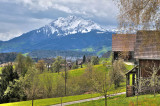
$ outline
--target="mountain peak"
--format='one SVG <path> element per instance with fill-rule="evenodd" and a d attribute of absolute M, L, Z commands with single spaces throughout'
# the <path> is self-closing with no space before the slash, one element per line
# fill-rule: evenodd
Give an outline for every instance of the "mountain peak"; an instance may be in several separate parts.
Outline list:
<path fill-rule="evenodd" d="M 25 33 L 18 37 L 10 40 L 6 42 L 0 42 L 0 52 L 28 52 L 36 50 L 68 50 L 89 51 L 88 48 L 91 48 L 93 52 L 98 52 L 103 50 L 107 50 L 106 47 L 111 46 L 112 32 L 103 29 L 101 26 L 90 20 L 86 20 L 80 17 L 73 16 L 69 16 L 65 18 L 61 17 L 45 26 L 35 30 Z"/>
<path fill-rule="evenodd" d="M 90 20 L 86 20 L 80 17 L 74 16 L 72 15 L 65 18 L 63 17 L 58 18 L 57 20 L 53 21 L 48 25 L 47 24 L 44 28 L 43 26 L 42 29 L 43 33 L 47 34 L 48 36 L 51 35 L 56 34 L 58 36 L 64 36 L 72 34 L 81 33 L 87 33 L 93 30 L 104 31 L 106 30 L 101 27 L 101 26 Z M 37 33 L 41 32 L 41 29 L 38 29 Z"/>

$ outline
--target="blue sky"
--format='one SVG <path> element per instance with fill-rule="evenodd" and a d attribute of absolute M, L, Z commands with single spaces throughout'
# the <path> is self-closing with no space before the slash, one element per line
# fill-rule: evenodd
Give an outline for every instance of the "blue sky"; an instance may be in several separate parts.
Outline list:
<path fill-rule="evenodd" d="M 0 0 L 0 40 L 8 40 L 15 37 L 19 36 L 23 33 L 33 30 L 45 25 L 58 18 L 59 17 L 66 17 L 69 15 L 73 15 L 81 17 L 85 19 L 90 19 L 103 26 L 110 27 L 116 27 L 117 25 L 117 21 L 116 21 L 118 10 L 112 0 Z"/>

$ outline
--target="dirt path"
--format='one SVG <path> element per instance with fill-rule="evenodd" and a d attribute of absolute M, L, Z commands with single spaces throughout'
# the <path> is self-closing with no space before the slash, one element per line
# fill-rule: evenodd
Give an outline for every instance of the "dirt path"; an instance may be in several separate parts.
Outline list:
<path fill-rule="evenodd" d="M 98 100 L 104 98 L 103 96 L 99 97 L 92 98 L 81 100 L 69 102 L 63 103 L 62 106 L 74 104 L 79 103 L 86 102 L 94 100 Z M 123 93 L 120 93 L 109 95 L 109 97 L 116 96 L 124 94 L 126 94 L 126 92 L 121 92 Z M 57 104 L 55 105 L 50 105 L 53 106 L 61 106 L 61 104 Z"/>

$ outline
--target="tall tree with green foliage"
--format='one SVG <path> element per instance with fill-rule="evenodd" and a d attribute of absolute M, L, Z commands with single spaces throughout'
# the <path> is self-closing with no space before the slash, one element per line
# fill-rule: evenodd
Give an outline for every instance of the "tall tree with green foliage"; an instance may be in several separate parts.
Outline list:
<path fill-rule="evenodd" d="M 110 70 L 109 75 L 112 82 L 115 86 L 115 88 L 119 87 L 120 86 L 120 82 L 123 82 L 124 80 L 124 73 L 126 69 L 126 68 L 122 60 L 117 60 L 115 61 L 114 61 L 112 70 Z"/>
<path fill-rule="evenodd" d="M 10 97 L 4 95 L 6 90 L 9 85 L 9 82 L 13 82 L 15 80 L 13 79 L 18 79 L 19 77 L 16 71 L 15 73 L 12 65 L 9 65 L 5 67 L 2 69 L 2 74 L 0 86 L 0 95 L 2 100 L 0 100 L 0 101 L 4 103 L 9 102 Z"/>
<path fill-rule="evenodd" d="M 28 56 L 26 57 L 20 53 L 19 53 L 16 58 L 15 61 L 15 69 L 19 75 L 24 77 L 29 68 L 33 66 L 33 64 L 34 64 L 32 59 Z"/>
<path fill-rule="evenodd" d="M 15 63 L 15 69 L 19 75 L 24 77 L 26 72 L 27 72 L 27 70 L 25 66 L 25 56 L 21 55 L 23 54 L 18 54 L 15 61 L 16 65 Z"/>
<path fill-rule="evenodd" d="M 43 72 L 45 68 L 45 61 L 43 60 L 39 60 L 36 64 L 36 68 L 41 72 Z"/>
<path fill-rule="evenodd" d="M 42 93 L 43 91 L 42 97 L 45 98 L 49 98 L 53 97 L 53 96 L 55 92 L 54 93 L 55 89 L 55 86 L 53 82 L 55 81 L 55 80 L 54 76 L 50 73 L 49 72 L 45 72 L 40 76 L 42 77 L 39 82 L 40 82 L 40 86 Z"/>
<path fill-rule="evenodd" d="M 27 72 L 25 77 L 22 79 L 24 92 L 26 93 L 27 97 L 27 98 L 32 100 L 32 106 L 33 106 L 33 102 L 36 97 L 38 96 L 40 88 L 39 85 L 40 85 L 40 81 L 39 76 L 40 72 L 34 67 L 30 67 L 30 68 Z"/>
<path fill-rule="evenodd" d="M 30 56 L 27 56 L 25 59 L 25 67 L 27 67 L 28 68 L 33 66 L 34 62 Z"/>
<path fill-rule="evenodd" d="M 59 74 L 61 67 L 61 65 L 63 61 L 62 57 L 58 56 L 55 60 L 55 61 L 52 66 L 53 66 L 53 70 L 57 73 L 58 71 L 58 75 Z"/>
<path fill-rule="evenodd" d="M 107 106 L 107 100 L 108 94 L 107 96 L 108 91 L 111 87 L 110 84 L 111 86 L 111 81 L 109 80 L 111 80 L 109 76 L 105 73 L 101 71 L 96 71 L 98 72 L 93 71 L 92 74 L 92 81 L 93 85 L 92 83 L 93 89 L 93 90 L 99 93 L 103 96 L 104 96 L 105 100 L 105 106 Z"/>
<path fill-rule="evenodd" d="M 4 93 L 4 96 L 3 97 L 9 101 L 7 102 L 15 102 L 27 100 L 27 97 L 24 91 L 23 90 L 21 84 L 22 86 L 22 84 L 21 80 L 19 80 L 15 79 L 13 82 L 9 82 L 9 84 L 7 88 Z"/>

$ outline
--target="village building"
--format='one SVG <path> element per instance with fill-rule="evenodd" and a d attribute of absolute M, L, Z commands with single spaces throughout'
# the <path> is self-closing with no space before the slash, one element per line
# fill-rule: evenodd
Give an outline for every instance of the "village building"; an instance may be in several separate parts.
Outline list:
<path fill-rule="evenodd" d="M 82 65 L 83 63 L 83 59 L 78 59 L 76 60 L 78 65 Z"/>
<path fill-rule="evenodd" d="M 126 73 L 126 97 L 133 96 L 137 93 L 140 94 L 153 93 L 153 87 L 152 85 L 151 87 L 151 82 L 149 81 L 153 81 L 151 79 L 153 76 L 154 73 L 157 77 L 158 76 L 160 75 L 160 32 L 154 31 L 138 31 L 136 37 L 135 47 L 134 52 L 134 57 L 136 61 L 135 67 L 131 70 Z M 158 91 L 160 90 L 160 86 L 157 84 L 156 83 L 156 88 L 154 88 L 157 92 Z M 153 72 L 157 71 L 156 72 L 156 73 Z"/>
<path fill-rule="evenodd" d="M 113 57 L 113 61 L 118 59 L 120 58 L 126 61 L 134 61 L 134 47 L 136 38 L 136 34 L 113 34 L 112 37 L 112 49 Z"/>
<path fill-rule="evenodd" d="M 11 64 L 12 65 L 16 64 L 13 62 L 8 62 L 6 63 L 0 64 L 0 67 L 5 67 Z"/>

